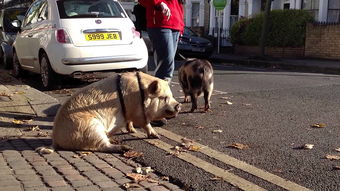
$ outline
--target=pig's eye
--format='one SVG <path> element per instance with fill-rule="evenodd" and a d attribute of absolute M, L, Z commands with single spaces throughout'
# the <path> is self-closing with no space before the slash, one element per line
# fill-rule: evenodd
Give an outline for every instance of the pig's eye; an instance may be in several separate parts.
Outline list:
<path fill-rule="evenodd" d="M 165 97 L 164 99 L 166 103 L 167 102 L 169 101 L 169 97 Z"/>

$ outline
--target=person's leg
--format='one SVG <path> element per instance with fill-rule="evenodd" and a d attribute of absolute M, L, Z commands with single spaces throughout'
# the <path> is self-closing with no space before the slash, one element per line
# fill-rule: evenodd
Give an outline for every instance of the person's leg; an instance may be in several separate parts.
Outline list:
<path fill-rule="evenodd" d="M 170 29 L 158 28 L 148 28 L 148 32 L 149 36 L 154 48 L 154 58 L 156 66 L 155 75 L 155 76 L 160 78 L 166 80 L 170 81 L 173 76 L 174 68 L 174 59 L 177 47 L 177 45 L 179 33 L 178 31 L 174 31 Z"/>

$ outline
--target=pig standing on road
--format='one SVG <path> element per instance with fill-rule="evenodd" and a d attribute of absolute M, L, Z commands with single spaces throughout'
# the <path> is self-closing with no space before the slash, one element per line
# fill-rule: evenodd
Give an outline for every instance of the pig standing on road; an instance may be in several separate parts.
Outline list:
<path fill-rule="evenodd" d="M 203 91 L 204 95 L 205 105 L 204 110 L 207 111 L 210 109 L 210 100 L 213 90 L 213 69 L 211 64 L 209 61 L 202 59 L 198 59 L 192 58 L 194 59 L 186 59 L 186 62 L 178 69 L 179 75 L 179 81 L 185 95 L 184 102 L 189 102 L 188 96 L 190 95 L 192 104 L 191 112 L 197 109 L 197 98 Z"/>

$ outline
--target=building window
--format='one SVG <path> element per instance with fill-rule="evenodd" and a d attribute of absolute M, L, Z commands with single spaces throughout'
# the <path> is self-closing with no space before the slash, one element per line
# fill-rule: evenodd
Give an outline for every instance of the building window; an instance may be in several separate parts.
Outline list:
<path fill-rule="evenodd" d="M 314 17 L 315 21 L 316 20 L 318 19 L 319 9 L 319 0 L 303 0 L 303 4 L 302 9 L 309 11 Z"/>
<path fill-rule="evenodd" d="M 338 0 L 329 0 L 328 9 L 327 22 L 335 23 L 339 23 L 340 21 L 340 1 Z"/>
<path fill-rule="evenodd" d="M 191 25 L 194 27 L 199 26 L 199 16 L 200 4 L 199 2 L 195 2 L 195 4 L 193 1 L 192 6 L 192 21 Z"/>

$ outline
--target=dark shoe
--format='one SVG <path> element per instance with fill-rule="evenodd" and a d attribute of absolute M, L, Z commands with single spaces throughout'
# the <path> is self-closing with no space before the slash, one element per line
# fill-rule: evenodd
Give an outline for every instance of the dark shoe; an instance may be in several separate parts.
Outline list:
<path fill-rule="evenodd" d="M 163 126 L 167 124 L 167 120 L 164 118 L 160 120 L 151 121 L 150 124 L 153 126 L 159 127 Z"/>

